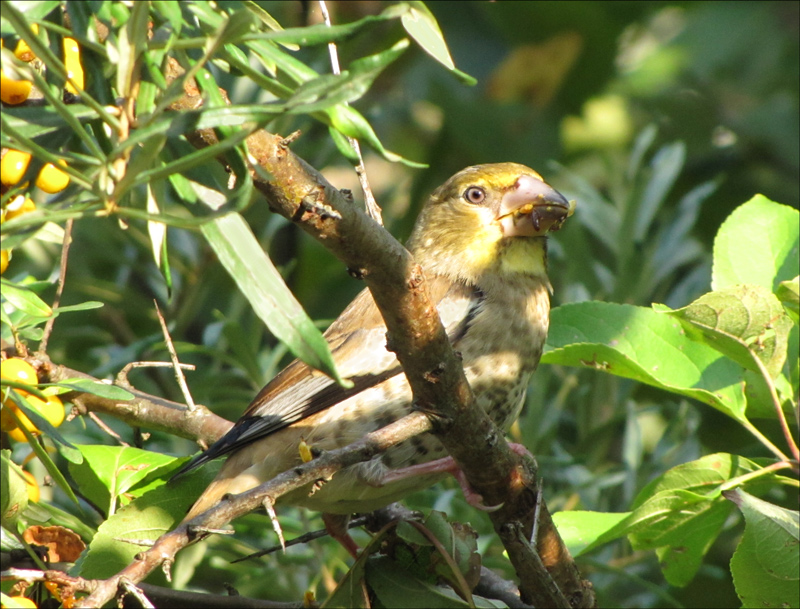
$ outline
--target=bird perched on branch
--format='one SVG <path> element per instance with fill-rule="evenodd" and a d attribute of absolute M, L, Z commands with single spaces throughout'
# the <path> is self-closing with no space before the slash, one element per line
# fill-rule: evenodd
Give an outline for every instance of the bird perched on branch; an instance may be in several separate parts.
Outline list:
<path fill-rule="evenodd" d="M 548 329 L 550 284 L 546 272 L 546 233 L 558 229 L 572 211 L 571 204 L 530 168 L 513 162 L 469 167 L 454 175 L 433 193 L 420 215 L 407 246 L 426 274 L 429 290 L 454 349 L 461 354 L 464 369 L 477 401 L 499 427 L 506 431 L 520 413 L 529 379 L 538 364 Z M 261 390 L 240 420 L 224 437 L 184 466 L 179 475 L 221 455 L 230 455 L 220 472 L 187 514 L 187 520 L 217 504 L 225 494 L 244 492 L 301 463 L 298 447 L 302 442 L 323 451 L 342 447 L 412 412 L 412 392 L 396 356 L 386 348 L 386 327 L 368 290 L 363 290 L 325 332 L 339 372 L 354 384 L 348 389 L 296 359 Z M 443 473 L 395 475 L 403 469 L 447 456 L 445 449 L 432 434 L 424 434 L 402 443 L 373 460 L 343 469 L 313 494 L 303 488 L 282 497 L 281 502 L 335 514 L 372 511 L 441 480 Z"/>

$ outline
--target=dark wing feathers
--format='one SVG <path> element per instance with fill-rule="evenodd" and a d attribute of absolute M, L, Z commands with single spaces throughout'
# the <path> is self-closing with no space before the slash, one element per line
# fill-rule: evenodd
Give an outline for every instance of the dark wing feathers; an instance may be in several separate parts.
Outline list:
<path fill-rule="evenodd" d="M 181 475 L 209 461 L 280 430 L 378 384 L 403 371 L 395 355 L 385 350 L 385 326 L 368 290 L 363 290 L 330 327 L 325 335 L 340 374 L 352 382 L 352 387 L 343 387 L 322 373 L 297 360 L 293 361 L 259 392 L 242 417 L 229 432 L 205 451 L 186 463 L 173 478 Z M 456 344 L 464 334 L 482 299 L 482 292 L 471 287 L 448 282 L 440 277 L 428 282 L 432 299 L 438 303 L 439 312 L 452 343 Z"/>

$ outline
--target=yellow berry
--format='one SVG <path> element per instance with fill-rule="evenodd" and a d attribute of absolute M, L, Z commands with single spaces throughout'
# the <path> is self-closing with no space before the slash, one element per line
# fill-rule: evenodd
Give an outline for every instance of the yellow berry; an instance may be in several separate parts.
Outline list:
<path fill-rule="evenodd" d="M 24 175 L 30 162 L 31 154 L 17 150 L 9 149 L 0 161 L 0 181 L 3 185 L 10 186 L 17 185 Z"/>
<path fill-rule="evenodd" d="M 24 195 L 17 195 L 8 205 L 6 209 L 6 220 L 10 220 L 17 217 L 33 211 L 36 209 L 35 203 L 28 197 Z"/>
<path fill-rule="evenodd" d="M 9 432 L 17 428 L 17 423 L 15 418 L 11 414 L 13 407 L 10 401 L 6 406 L 5 402 L 0 413 L 0 431 Z"/>
<path fill-rule="evenodd" d="M 50 395 L 46 402 L 33 395 L 26 395 L 27 405 L 33 409 L 50 423 L 54 427 L 58 427 L 64 422 L 65 416 L 63 404 L 58 396 Z M 24 442 L 28 440 L 20 427 L 25 427 L 34 437 L 40 435 L 41 431 L 35 425 L 11 400 L 7 400 L 3 408 L 11 407 L 19 420 L 17 428 L 8 431 L 9 438 L 18 442 Z"/>
<path fill-rule="evenodd" d="M 2 607 L 5 609 L 36 609 L 37 607 L 34 601 L 26 597 L 22 596 L 15 596 L 11 597 L 8 597 L 9 601 L 8 604 L 4 603 Z"/>
<path fill-rule="evenodd" d="M 70 37 L 63 38 L 64 61 L 68 76 L 76 82 L 80 89 L 84 89 L 84 72 L 80 60 L 80 49 L 76 40 Z M 67 83 L 64 88 L 69 92 L 78 95 L 78 90 L 72 85 Z"/>
<path fill-rule="evenodd" d="M 39 486 L 34 476 L 30 472 L 23 470 L 23 474 L 25 478 L 27 487 L 28 497 L 29 501 L 38 502 L 40 498 L 40 491 Z"/>
<path fill-rule="evenodd" d="M 15 56 L 20 60 L 24 62 L 29 62 L 36 58 L 36 56 L 32 51 L 29 46 L 24 40 L 20 40 L 14 52 Z M 38 35 L 39 31 L 39 27 L 38 24 L 32 24 L 31 29 L 34 34 Z"/>
<path fill-rule="evenodd" d="M 38 378 L 35 370 L 31 364 L 20 358 L 13 357 L 0 361 L 0 378 L 19 382 L 31 385 L 38 385 Z"/>
<path fill-rule="evenodd" d="M 59 192 L 67 187 L 70 180 L 68 175 L 60 169 L 55 166 L 51 163 L 47 163 L 42 168 L 37 178 L 35 183 L 37 187 L 46 192 L 51 194 Z M 60 159 L 59 164 L 66 167 L 66 162 Z"/>
<path fill-rule="evenodd" d="M 9 250 L 0 250 L 0 274 L 4 273 L 8 267 L 10 259 L 10 254 Z"/>
<path fill-rule="evenodd" d="M 31 81 L 25 80 L 15 80 L 6 76 L 4 72 L 0 72 L 0 100 L 9 105 L 17 105 L 26 101 L 30 95 L 32 89 L 32 85 Z"/>
<path fill-rule="evenodd" d="M 46 401 L 43 406 L 41 406 L 40 411 L 46 420 L 54 427 L 58 427 L 65 421 L 65 413 L 63 403 L 57 395 L 48 395 Z"/>

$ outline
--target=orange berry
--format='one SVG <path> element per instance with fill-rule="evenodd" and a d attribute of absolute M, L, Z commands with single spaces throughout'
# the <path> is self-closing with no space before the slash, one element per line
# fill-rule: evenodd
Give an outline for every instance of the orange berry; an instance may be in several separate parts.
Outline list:
<path fill-rule="evenodd" d="M 8 267 L 10 259 L 10 254 L 9 250 L 0 250 L 0 274 L 4 273 Z"/>
<path fill-rule="evenodd" d="M 6 220 L 10 220 L 14 218 L 33 211 L 36 209 L 35 203 L 28 197 L 24 195 L 17 195 L 8 205 L 6 209 Z"/>
<path fill-rule="evenodd" d="M 46 192 L 51 194 L 59 192 L 67 187 L 70 180 L 68 175 L 60 169 L 51 163 L 47 163 L 42 168 L 37 178 L 35 183 L 37 187 Z M 66 167 L 66 162 L 60 159 L 59 164 Z"/>
<path fill-rule="evenodd" d="M 0 181 L 3 185 L 10 186 L 18 184 L 24 175 L 30 162 L 31 154 L 17 150 L 9 149 L 0 162 Z"/>
<path fill-rule="evenodd" d="M 68 76 L 74 80 L 82 90 L 84 87 L 84 73 L 80 59 L 80 49 L 76 39 L 69 37 L 65 37 L 63 41 L 64 61 Z M 78 95 L 78 92 L 74 86 L 67 82 L 65 89 L 69 92 Z"/>

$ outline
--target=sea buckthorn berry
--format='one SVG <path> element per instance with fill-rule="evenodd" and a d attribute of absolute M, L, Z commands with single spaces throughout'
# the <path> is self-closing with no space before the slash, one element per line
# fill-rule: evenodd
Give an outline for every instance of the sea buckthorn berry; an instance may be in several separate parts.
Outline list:
<path fill-rule="evenodd" d="M 20 60 L 24 62 L 29 62 L 36 58 L 36 56 L 24 40 L 20 40 L 14 52 L 15 56 Z M 31 24 L 31 31 L 37 36 L 39 32 L 39 28 L 38 24 Z"/>
<path fill-rule="evenodd" d="M 9 220 L 33 211 L 36 209 L 35 203 L 28 197 L 24 195 L 18 195 L 7 205 L 5 219 Z"/>
<path fill-rule="evenodd" d="M 0 162 L 0 181 L 3 185 L 12 186 L 17 185 L 24 175 L 28 167 L 31 158 L 31 154 L 17 150 L 9 149 Z"/>
<path fill-rule="evenodd" d="M 32 600 L 26 597 L 22 596 L 13 596 L 9 598 L 9 604 L 3 604 L 3 609 L 36 609 L 37 607 L 36 603 Z"/>
<path fill-rule="evenodd" d="M 19 382 L 34 385 L 38 384 L 38 380 L 36 372 L 32 365 L 23 359 L 14 357 L 0 361 L 0 378 Z"/>
<path fill-rule="evenodd" d="M 80 88 L 84 89 L 84 73 L 80 59 L 80 49 L 76 39 L 69 37 L 63 38 L 64 61 L 68 76 L 75 81 Z M 65 89 L 72 94 L 79 95 L 75 87 L 67 82 Z"/>
<path fill-rule="evenodd" d="M 70 180 L 68 175 L 60 169 L 51 163 L 47 163 L 42 168 L 35 182 L 36 186 L 45 192 L 52 194 L 65 189 L 69 183 Z M 66 162 L 62 160 L 58 163 L 66 167 Z"/>
<path fill-rule="evenodd" d="M 40 498 L 40 491 L 39 486 L 34 476 L 30 472 L 23 470 L 23 474 L 25 478 L 27 486 L 28 497 L 29 501 L 38 502 Z"/>
<path fill-rule="evenodd" d="M 32 88 L 32 82 L 27 80 L 17 80 L 7 77 L 4 72 L 0 72 L 0 100 L 9 105 L 17 105 L 26 101 L 30 95 Z"/>
<path fill-rule="evenodd" d="M 10 259 L 10 255 L 9 250 L 0 250 L 0 274 L 4 273 L 8 267 Z"/>

